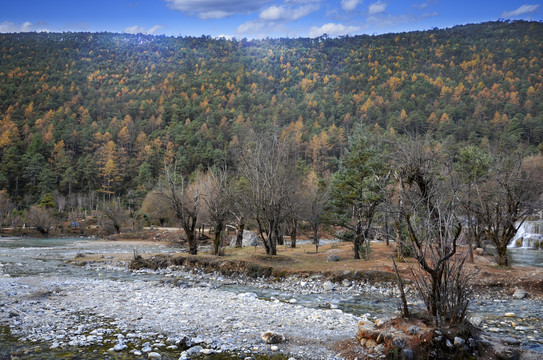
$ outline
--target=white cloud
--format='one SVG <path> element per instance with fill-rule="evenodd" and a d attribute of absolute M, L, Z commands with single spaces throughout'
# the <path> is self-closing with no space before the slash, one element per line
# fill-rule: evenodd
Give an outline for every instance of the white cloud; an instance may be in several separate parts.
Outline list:
<path fill-rule="evenodd" d="M 270 3 L 271 0 L 254 0 L 250 1 L 242 0 L 165 0 L 170 8 L 191 15 L 195 14 L 202 19 L 216 19 L 228 17 L 240 13 L 251 13 L 259 10 L 264 6 Z"/>
<path fill-rule="evenodd" d="M 160 29 L 164 28 L 164 26 L 160 25 L 155 25 L 149 29 L 145 29 L 144 27 L 136 25 L 125 28 L 124 31 L 125 33 L 134 34 L 140 34 L 138 33 L 145 34 L 153 34 Z"/>
<path fill-rule="evenodd" d="M 358 5 L 358 4 L 362 2 L 361 0 L 341 0 L 341 6 L 344 11 L 351 11 L 355 9 Z"/>
<path fill-rule="evenodd" d="M 374 26 L 378 28 L 393 28 L 399 25 L 419 22 L 421 20 L 425 18 L 439 16 L 439 12 L 426 12 L 420 15 L 406 14 L 395 15 L 387 14 L 382 14 L 382 13 L 370 16 L 367 19 L 367 23 Z"/>
<path fill-rule="evenodd" d="M 12 22 L 5 21 L 5 22 L 0 23 L 0 33 L 26 32 L 36 31 L 34 29 L 34 25 L 30 22 L 25 22 L 21 24 L 16 24 Z M 39 31 L 49 31 L 46 29 L 39 29 Z"/>
<path fill-rule="evenodd" d="M 427 7 L 436 3 L 436 0 L 428 0 L 422 3 L 414 4 L 413 3 L 412 7 L 417 9 L 421 9 L 422 10 L 427 8 Z"/>
<path fill-rule="evenodd" d="M 346 26 L 342 24 L 328 23 L 320 27 L 314 26 L 310 28 L 309 33 L 309 37 L 317 37 L 326 34 L 332 36 L 337 36 L 349 34 L 359 30 L 360 28 L 356 26 Z"/>
<path fill-rule="evenodd" d="M 533 12 L 537 11 L 540 5 L 538 4 L 532 5 L 524 4 L 515 10 L 511 11 L 504 11 L 501 16 L 501 17 L 505 18 L 516 17 L 521 15 L 533 13 Z"/>
<path fill-rule="evenodd" d="M 319 4 L 310 4 L 296 8 L 281 6 L 272 6 L 264 10 L 259 14 L 259 18 L 263 20 L 270 21 L 294 21 L 306 16 L 311 13 L 319 9 Z"/>
<path fill-rule="evenodd" d="M 236 30 L 237 33 L 242 34 L 253 34 L 258 32 L 263 29 L 266 24 L 266 22 L 256 21 L 249 21 L 239 26 Z"/>
<path fill-rule="evenodd" d="M 380 1 L 378 1 L 378 2 L 370 4 L 368 11 L 369 16 L 381 13 L 386 11 L 387 4 Z"/>
<path fill-rule="evenodd" d="M 314 0 L 313 3 L 297 7 L 282 5 L 273 5 L 261 11 L 259 15 L 258 19 L 252 20 L 240 25 L 235 31 L 239 34 L 255 34 L 265 29 L 268 34 L 273 30 L 277 30 L 284 27 L 284 24 L 290 22 L 295 21 L 310 14 L 320 8 L 320 4 Z"/>

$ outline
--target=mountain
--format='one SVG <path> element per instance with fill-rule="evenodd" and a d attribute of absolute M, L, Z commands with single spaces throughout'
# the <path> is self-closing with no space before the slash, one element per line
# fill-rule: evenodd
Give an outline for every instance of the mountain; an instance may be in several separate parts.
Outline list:
<path fill-rule="evenodd" d="M 229 40 L 206 37 L 176 37 L 103 33 L 28 33 L 0 34 L 0 186 L 12 199 L 29 204 L 35 203 L 43 194 L 56 191 L 64 195 L 100 192 L 139 196 L 152 188 L 161 171 L 165 159 L 175 158 L 188 172 L 230 159 L 248 135 L 273 130 L 279 135 L 295 134 L 301 149 L 300 157 L 319 172 L 334 171 L 353 123 L 361 122 L 381 132 L 394 135 L 430 132 L 439 139 L 447 139 L 457 145 L 491 143 L 510 150 L 522 145 L 534 149 L 543 142 L 543 22 L 516 21 L 464 25 L 451 28 L 374 36 L 360 36 L 250 40 Z"/>

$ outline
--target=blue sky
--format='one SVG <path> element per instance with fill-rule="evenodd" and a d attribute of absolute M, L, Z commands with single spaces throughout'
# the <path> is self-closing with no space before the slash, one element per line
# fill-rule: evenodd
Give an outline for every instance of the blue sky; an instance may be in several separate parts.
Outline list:
<path fill-rule="evenodd" d="M 316 37 L 325 33 L 331 36 L 366 34 L 377 34 L 450 27 L 454 25 L 508 19 L 543 20 L 543 7 L 537 1 L 473 0 L 257 0 L 249 1 L 233 0 L 2 0 L 0 4 L 0 32 L 43 31 L 59 32 L 68 31 L 101 31 L 192 36 L 208 35 L 243 38 L 282 37 Z"/>

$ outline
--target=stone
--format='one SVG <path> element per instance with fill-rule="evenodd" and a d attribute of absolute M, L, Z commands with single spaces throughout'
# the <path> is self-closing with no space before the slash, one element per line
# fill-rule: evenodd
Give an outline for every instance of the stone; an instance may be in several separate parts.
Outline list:
<path fill-rule="evenodd" d="M 133 351 L 133 355 L 138 356 L 140 356 L 144 353 L 140 352 L 142 351 L 137 350 Z"/>
<path fill-rule="evenodd" d="M 150 347 L 150 343 L 147 342 L 143 344 L 143 348 L 140 350 L 144 353 L 148 353 L 152 351 L 152 348 Z"/>
<path fill-rule="evenodd" d="M 128 347 L 122 343 L 119 343 L 115 345 L 113 349 L 115 350 L 113 351 L 119 352 L 125 349 L 126 348 Z"/>
<path fill-rule="evenodd" d="M 211 349 L 204 349 L 200 352 L 205 355 L 209 355 L 213 353 L 213 350 Z"/>
<path fill-rule="evenodd" d="M 256 234 L 250 231 L 244 229 L 243 234 L 242 247 L 257 246 L 258 244 L 258 238 Z M 231 238 L 230 246 L 233 247 L 236 245 L 236 240 L 237 236 L 235 235 Z"/>
<path fill-rule="evenodd" d="M 509 345 L 519 345 L 521 344 L 521 340 L 511 337 L 505 337 L 501 339 L 504 344 Z"/>
<path fill-rule="evenodd" d="M 327 261 L 330 262 L 336 262 L 340 261 L 340 257 L 339 256 L 335 254 L 332 254 L 328 256 Z"/>
<path fill-rule="evenodd" d="M 479 316 L 472 316 L 469 320 L 469 321 L 472 325 L 476 327 L 480 326 L 483 321 L 483 319 Z"/>
<path fill-rule="evenodd" d="M 414 359 L 414 355 L 412 350 L 410 349 L 404 348 L 406 349 L 402 349 L 400 353 L 401 355 L 401 359 L 404 360 L 412 360 Z"/>
<path fill-rule="evenodd" d="M 506 317 L 515 317 L 516 315 L 512 312 L 508 312 L 503 315 Z"/>
<path fill-rule="evenodd" d="M 286 339 L 284 335 L 270 331 L 265 331 L 261 336 L 262 339 L 268 344 L 277 344 L 286 341 Z"/>
<path fill-rule="evenodd" d="M 365 344 L 366 348 L 370 350 L 374 348 L 377 344 L 375 340 L 371 339 L 366 339 L 366 343 Z"/>
<path fill-rule="evenodd" d="M 375 326 L 380 327 L 387 325 L 389 322 L 390 324 L 390 319 L 386 318 L 380 318 L 375 320 Z"/>
<path fill-rule="evenodd" d="M 186 355 L 190 356 L 193 355 L 199 354 L 203 349 L 202 346 L 197 345 L 192 347 L 187 350 L 186 351 Z"/>
<path fill-rule="evenodd" d="M 485 250 L 482 248 L 476 248 L 474 251 L 475 254 L 479 256 L 483 256 L 485 254 Z"/>
<path fill-rule="evenodd" d="M 452 349 L 454 346 L 450 341 L 449 339 L 446 339 L 445 345 L 450 349 Z"/>
<path fill-rule="evenodd" d="M 162 358 L 161 354 L 160 354 L 156 352 L 150 352 L 149 351 L 147 359 L 148 358 L 149 359 L 162 359 Z"/>
<path fill-rule="evenodd" d="M 523 299 L 528 296 L 528 294 L 525 290 L 521 289 L 518 289 L 514 292 L 513 297 L 519 299 Z"/>
<path fill-rule="evenodd" d="M 407 334 L 414 335 L 415 335 L 420 331 L 420 327 L 417 326 L 417 325 L 413 325 L 406 329 Z"/>
<path fill-rule="evenodd" d="M 323 283 L 323 289 L 326 291 L 330 291 L 334 290 L 335 287 L 333 283 L 329 281 L 327 281 Z"/>
<path fill-rule="evenodd" d="M 454 340 L 454 345 L 455 347 L 459 347 L 459 348 L 464 346 L 466 343 L 466 342 L 463 338 L 457 337 L 455 337 Z"/>
<path fill-rule="evenodd" d="M 294 304 L 297 303 L 297 300 L 295 299 L 291 299 L 288 301 L 290 304 Z"/>
<path fill-rule="evenodd" d="M 278 351 L 279 349 L 279 347 L 275 345 L 272 345 L 270 348 L 271 351 Z"/>
<path fill-rule="evenodd" d="M 407 348 L 407 344 L 406 340 L 400 337 L 395 337 L 392 341 L 392 346 L 393 346 L 399 349 L 403 349 Z"/>
<path fill-rule="evenodd" d="M 350 287 L 352 283 L 351 282 L 349 279 L 343 279 L 342 281 L 342 285 L 345 287 Z"/>

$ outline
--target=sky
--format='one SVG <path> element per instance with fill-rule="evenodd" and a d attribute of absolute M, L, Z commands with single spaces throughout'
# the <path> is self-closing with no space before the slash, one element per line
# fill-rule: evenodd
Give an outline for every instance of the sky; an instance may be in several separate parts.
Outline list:
<path fill-rule="evenodd" d="M 77 31 L 132 33 L 181 36 L 205 36 L 248 39 L 287 37 L 316 37 L 326 34 L 331 37 L 346 35 L 395 33 L 409 31 L 451 27 L 456 25 L 494 21 L 501 19 L 543 21 L 543 6 L 535 0 L 376 0 L 234 0 L 1 0 L 0 5 L 0 33 L 39 31 L 58 32 Z"/>

